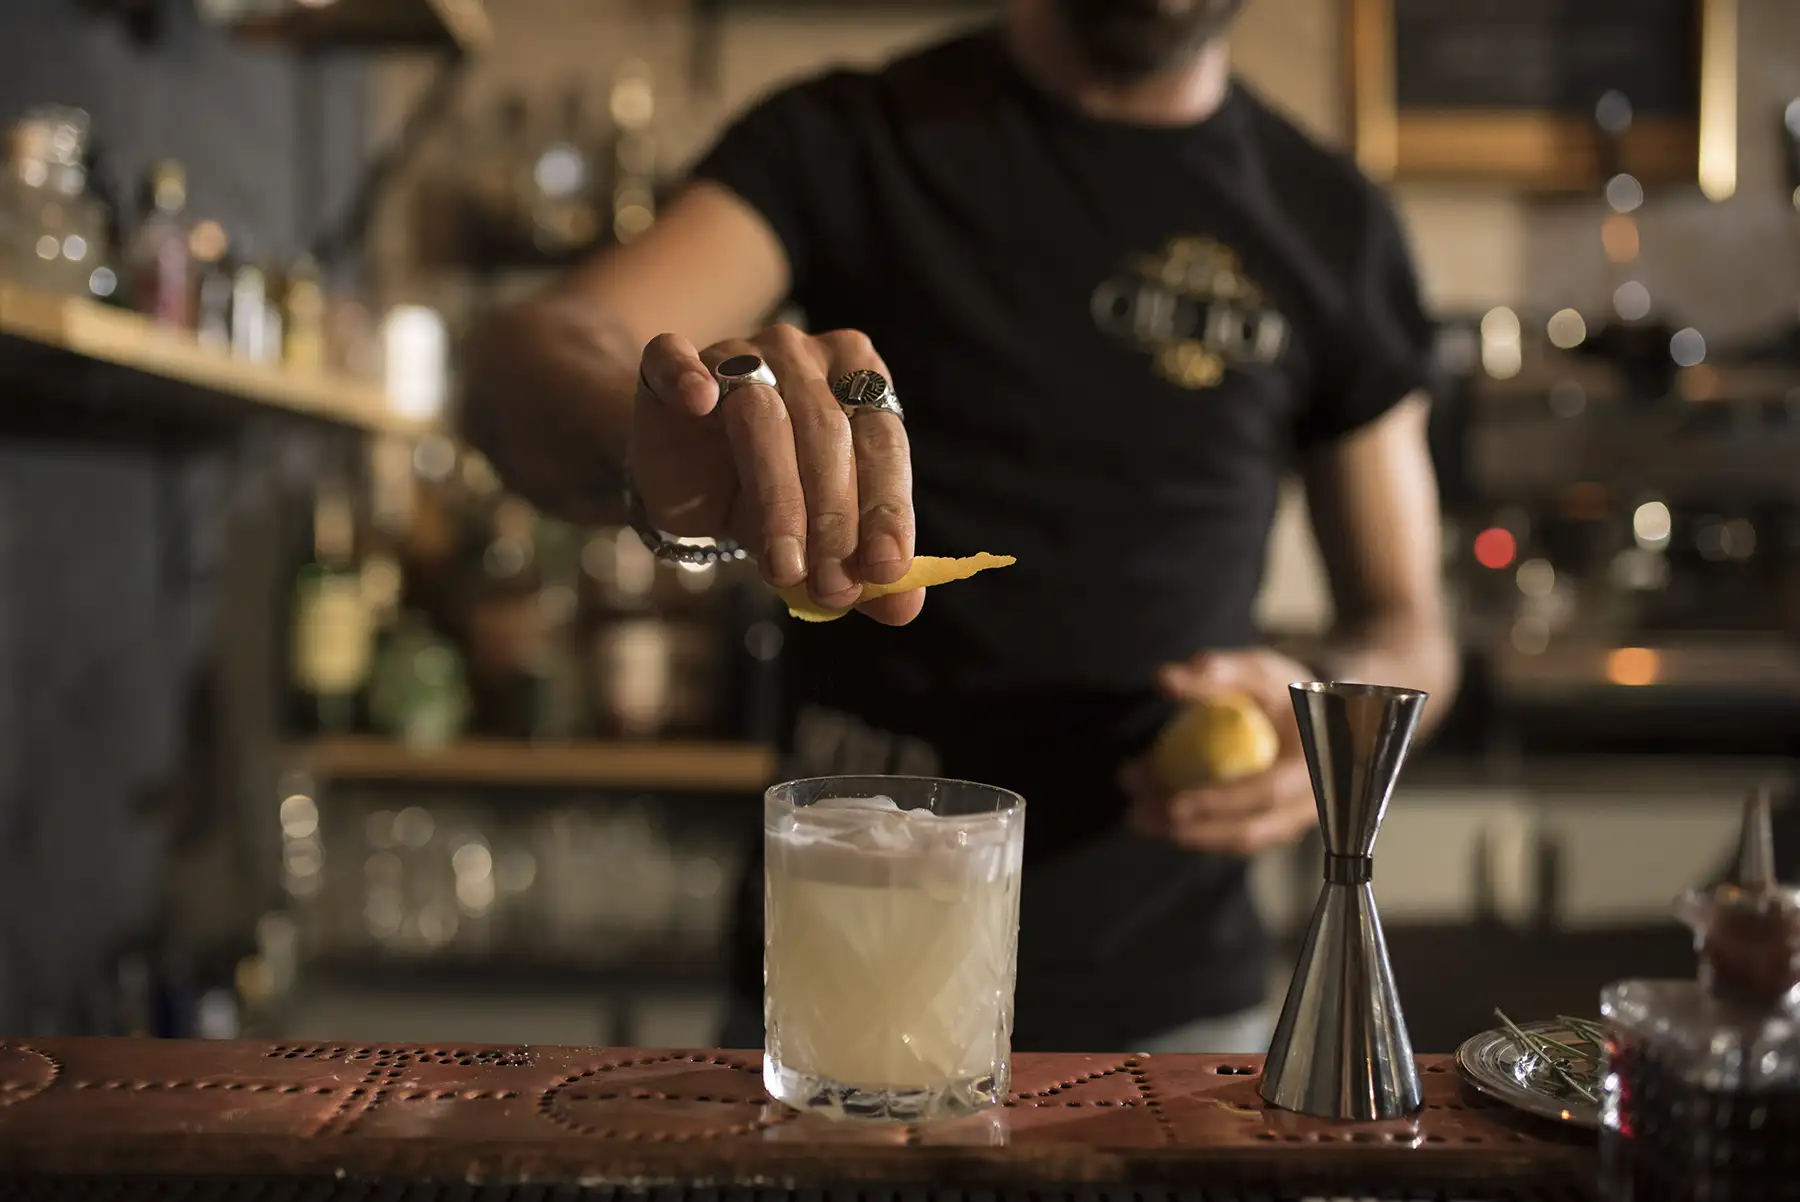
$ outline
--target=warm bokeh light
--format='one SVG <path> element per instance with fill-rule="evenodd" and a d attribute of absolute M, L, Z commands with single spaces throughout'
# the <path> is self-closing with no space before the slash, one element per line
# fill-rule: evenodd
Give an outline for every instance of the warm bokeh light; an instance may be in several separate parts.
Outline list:
<path fill-rule="evenodd" d="M 1707 402 L 1719 399 L 1721 391 L 1720 376 L 1714 368 L 1705 363 L 1679 371 L 1677 377 L 1677 387 L 1683 399 L 1690 402 Z"/>
<path fill-rule="evenodd" d="M 1616 649 L 1609 653 L 1606 664 L 1606 677 L 1613 684 L 1626 687 L 1642 687 L 1655 684 L 1661 676 L 1661 660 L 1657 652 L 1649 648 L 1629 647 Z"/>
<path fill-rule="evenodd" d="M 1672 517 L 1667 504 L 1661 501 L 1648 501 L 1638 506 L 1633 516 L 1633 536 L 1638 545 L 1647 549 L 1659 548 L 1667 545 L 1672 529 Z"/>
<path fill-rule="evenodd" d="M 206 262 L 217 262 L 223 259 L 229 244 L 228 235 L 220 223 L 212 220 L 201 220 L 190 231 L 188 240 L 190 254 L 196 259 Z"/>
<path fill-rule="evenodd" d="M 1481 355 L 1483 367 L 1489 376 L 1498 379 L 1507 379 L 1517 375 L 1522 367 L 1522 329 L 1518 316 L 1512 309 L 1502 306 L 1487 311 L 1481 322 Z"/>
<path fill-rule="evenodd" d="M 1627 173 L 1621 173 L 1612 177 L 1605 186 L 1605 196 L 1608 204 L 1619 214 L 1629 213 L 1638 209 L 1644 201 L 1644 191 L 1641 183 L 1633 176 Z"/>
<path fill-rule="evenodd" d="M 1634 118 L 1634 108 L 1629 97 L 1616 88 L 1603 94 L 1596 103 L 1595 114 L 1596 121 L 1606 133 L 1616 136 L 1624 134 L 1630 127 Z"/>
<path fill-rule="evenodd" d="M 1555 313 L 1547 322 L 1547 333 L 1551 343 L 1561 349 L 1572 349 L 1580 344 L 1587 336 L 1586 324 L 1581 315 L 1574 309 L 1566 308 Z"/>
<path fill-rule="evenodd" d="M 1632 280 L 1620 285 L 1615 291 L 1613 299 L 1615 311 L 1619 317 L 1628 322 L 1638 321 L 1648 316 L 1651 309 L 1651 299 L 1648 289 L 1640 281 Z"/>
<path fill-rule="evenodd" d="M 1637 223 L 1633 217 L 1620 213 L 1615 213 L 1608 216 L 1603 223 L 1601 233 L 1604 254 L 1609 261 L 1618 264 L 1628 263 L 1636 260 L 1640 251 L 1640 241 Z"/>
<path fill-rule="evenodd" d="M 1520 564 L 1514 577 L 1521 594 L 1536 599 L 1548 597 L 1554 590 L 1556 578 L 1555 569 L 1549 561 L 1541 558 L 1533 558 Z"/>
<path fill-rule="evenodd" d="M 1696 330 L 1690 327 L 1677 332 L 1671 337 L 1670 354 L 1674 361 L 1682 367 L 1693 367 L 1702 362 L 1706 354 L 1706 345 L 1704 337 Z"/>
<path fill-rule="evenodd" d="M 1492 527 L 1477 535 L 1473 544 L 1473 552 L 1477 562 L 1490 570 L 1503 570 L 1512 564 L 1517 554 L 1517 542 L 1513 534 L 1504 528 Z"/>

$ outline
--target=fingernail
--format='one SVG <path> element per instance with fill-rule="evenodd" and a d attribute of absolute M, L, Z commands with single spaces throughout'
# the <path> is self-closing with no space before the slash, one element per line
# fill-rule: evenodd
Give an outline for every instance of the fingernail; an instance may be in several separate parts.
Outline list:
<path fill-rule="evenodd" d="M 903 557 L 897 538 L 887 534 L 876 534 L 866 541 L 863 548 L 862 557 L 865 567 L 872 569 L 893 565 L 897 566 Z"/>
<path fill-rule="evenodd" d="M 816 600 L 834 599 L 854 588 L 855 584 L 846 570 L 842 561 L 835 559 L 824 559 L 816 566 L 810 575 L 811 589 Z"/>
<path fill-rule="evenodd" d="M 769 547 L 768 568 L 772 576 L 779 584 L 786 586 L 800 582 L 806 575 L 803 550 L 799 540 L 791 536 L 783 536 L 773 539 Z"/>

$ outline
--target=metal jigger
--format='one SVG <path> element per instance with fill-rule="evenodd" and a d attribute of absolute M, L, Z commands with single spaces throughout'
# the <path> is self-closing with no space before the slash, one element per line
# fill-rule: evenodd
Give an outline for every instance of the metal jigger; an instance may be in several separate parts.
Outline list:
<path fill-rule="evenodd" d="M 1380 824 L 1428 696 L 1417 690 L 1335 682 L 1293 684 L 1290 689 L 1312 782 L 1326 851 L 1324 883 L 1266 1060 L 1259 1093 L 1266 1102 L 1289 1111 L 1325 1119 L 1371 1121 L 1406 1117 L 1422 1109 L 1422 1088 L 1401 1008 L 1372 891 L 1372 852 Z"/>

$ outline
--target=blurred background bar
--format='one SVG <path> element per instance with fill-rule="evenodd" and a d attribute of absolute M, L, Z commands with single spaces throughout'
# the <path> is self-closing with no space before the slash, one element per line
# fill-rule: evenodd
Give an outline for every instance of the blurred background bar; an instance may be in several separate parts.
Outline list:
<path fill-rule="evenodd" d="M 537 514 L 451 435 L 454 343 L 481 315 L 598 247 L 635 236 L 722 122 L 776 82 L 834 61 L 874 61 L 988 11 L 984 4 L 693 0 L 16 0 L 0 8 L 0 119 L 8 123 L 0 241 L 0 1032 L 710 1044 L 735 881 L 773 755 L 785 616 L 748 566 L 660 566 L 617 515 L 582 529 Z M 1399 198 L 1441 332 L 1442 387 L 1432 429 L 1467 683 L 1443 734 L 1417 755 L 1382 835 L 1379 897 L 1416 1047 L 1447 1050 L 1501 1007 L 1522 1014 L 1587 1013 L 1603 981 L 1689 969 L 1688 935 L 1666 918 L 1671 884 L 1709 881 L 1728 865 L 1743 791 L 1771 779 L 1794 793 L 1800 728 L 1800 10 L 1791 0 L 1668 0 L 1497 11 L 1440 0 L 1256 0 L 1232 37 L 1239 70 L 1312 133 L 1353 153 Z M 1329 601 L 1295 487 L 1279 517 L 1260 615 L 1272 638 L 1302 655 L 1329 623 Z M 1263 911 L 1291 941 L 1317 888 L 1316 845 L 1257 863 Z M 1778 822 L 1788 862 L 1797 839 L 1791 807 Z"/>

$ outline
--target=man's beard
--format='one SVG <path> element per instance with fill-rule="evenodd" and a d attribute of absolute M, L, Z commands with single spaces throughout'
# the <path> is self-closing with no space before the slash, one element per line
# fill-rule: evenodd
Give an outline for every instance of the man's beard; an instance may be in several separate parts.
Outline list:
<path fill-rule="evenodd" d="M 1055 0 L 1071 38 L 1095 73 L 1111 80 L 1127 81 L 1152 75 L 1181 63 L 1217 34 L 1232 20 L 1244 0 Z"/>

